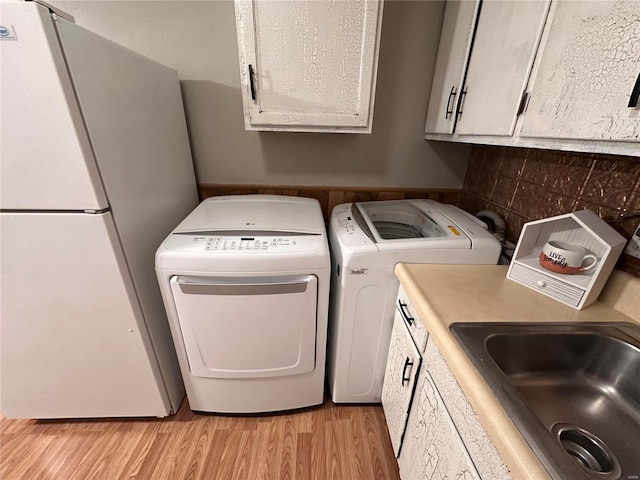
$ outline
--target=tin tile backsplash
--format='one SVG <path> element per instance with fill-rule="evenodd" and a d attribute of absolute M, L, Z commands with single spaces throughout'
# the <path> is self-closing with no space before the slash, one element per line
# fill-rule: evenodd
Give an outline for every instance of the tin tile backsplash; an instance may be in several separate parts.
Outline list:
<path fill-rule="evenodd" d="M 631 214 L 640 212 L 640 158 L 507 147 L 483 146 L 474 146 L 465 179 L 459 205 L 472 213 L 487 209 L 495 211 L 505 218 L 507 226 L 507 239 L 516 243 L 524 223 L 569 212 L 590 208 L 628 239 L 640 223 L 640 217 Z M 623 253 L 616 267 L 640 277 L 640 260 Z"/>

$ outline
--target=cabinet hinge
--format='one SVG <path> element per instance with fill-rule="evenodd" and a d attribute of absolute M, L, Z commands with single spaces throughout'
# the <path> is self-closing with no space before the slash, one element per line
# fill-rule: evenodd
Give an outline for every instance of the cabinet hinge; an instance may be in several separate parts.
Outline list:
<path fill-rule="evenodd" d="M 525 112 L 526 109 L 528 104 L 529 97 L 529 93 L 525 90 L 522 94 L 518 109 L 516 115 L 518 116 Z"/>

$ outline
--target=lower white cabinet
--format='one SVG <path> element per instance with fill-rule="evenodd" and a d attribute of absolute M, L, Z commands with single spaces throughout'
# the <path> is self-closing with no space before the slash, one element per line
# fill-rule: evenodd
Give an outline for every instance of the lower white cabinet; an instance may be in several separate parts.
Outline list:
<path fill-rule="evenodd" d="M 382 397 L 383 409 L 398 462 L 401 480 L 450 479 L 475 480 L 506 480 L 511 478 L 510 473 L 465 396 L 439 350 L 403 289 L 401 287 L 397 305 L 404 305 L 403 310 L 410 313 L 413 331 L 408 329 L 407 315 L 402 315 L 399 306 L 394 322 Z M 411 371 L 405 365 L 414 361 Z"/>
<path fill-rule="evenodd" d="M 383 408 L 395 455 L 399 455 L 412 398 L 421 363 L 421 357 L 403 320 L 396 315 L 394 323 L 385 374 L 385 381 L 382 396 Z"/>
<path fill-rule="evenodd" d="M 402 450 L 398 461 L 401 478 L 405 480 L 418 480 L 435 478 L 472 480 L 480 478 L 458 433 L 430 374 L 425 370 L 420 376 L 416 389 L 416 393 L 412 408 L 412 417 L 407 426 Z"/>

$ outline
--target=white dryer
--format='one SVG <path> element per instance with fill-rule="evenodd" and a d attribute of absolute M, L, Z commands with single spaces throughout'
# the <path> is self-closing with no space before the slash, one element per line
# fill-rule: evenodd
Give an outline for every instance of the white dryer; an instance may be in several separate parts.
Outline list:
<path fill-rule="evenodd" d="M 318 202 L 314 199 L 266 195 L 212 197 L 204 200 L 167 238 L 156 253 L 156 269 L 191 409 L 198 411 L 228 413 L 253 413 L 285 410 L 321 404 L 323 397 L 330 272 L 329 252 L 323 217 Z"/>
<path fill-rule="evenodd" d="M 342 204 L 333 209 L 329 226 L 332 261 L 328 364 L 328 379 L 333 401 L 337 403 L 380 403 L 384 375 L 399 283 L 394 273 L 396 263 L 463 264 L 497 264 L 502 246 L 486 229 L 485 224 L 457 207 L 430 200 L 399 200 Z"/>

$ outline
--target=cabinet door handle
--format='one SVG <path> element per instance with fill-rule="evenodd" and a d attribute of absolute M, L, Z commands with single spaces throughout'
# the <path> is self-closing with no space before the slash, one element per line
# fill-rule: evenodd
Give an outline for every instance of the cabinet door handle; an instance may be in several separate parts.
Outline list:
<path fill-rule="evenodd" d="M 248 68 L 250 85 L 251 97 L 254 102 L 256 99 L 256 91 L 254 81 L 254 71 L 253 66 L 249 63 Z"/>
<path fill-rule="evenodd" d="M 628 105 L 629 108 L 634 108 L 638 106 L 638 101 L 640 97 L 640 73 L 639 73 L 630 97 Z"/>
<path fill-rule="evenodd" d="M 457 107 L 456 118 L 456 119 L 460 118 L 463 113 L 462 109 L 464 104 L 464 100 L 466 96 L 467 92 L 467 87 L 465 86 L 461 92 L 460 95 Z"/>
<path fill-rule="evenodd" d="M 414 321 L 415 321 L 414 317 L 410 316 L 405 309 L 408 306 L 400 300 L 398 300 L 398 303 L 401 314 L 409 326 L 412 326 Z"/>
<path fill-rule="evenodd" d="M 412 367 L 414 363 L 409 357 L 407 357 L 404 364 L 402 376 L 402 387 L 406 386 L 405 385 L 405 381 L 408 385 L 411 379 L 406 373 L 407 371 L 407 367 Z M 411 368 L 409 368 L 409 375 L 410 375 L 411 371 Z"/>
<path fill-rule="evenodd" d="M 452 86 L 450 92 L 446 109 L 445 119 L 447 119 L 448 120 L 453 113 L 453 111 L 451 108 L 452 99 L 456 100 L 455 99 L 456 95 L 457 95 L 455 91 L 455 86 Z"/>

